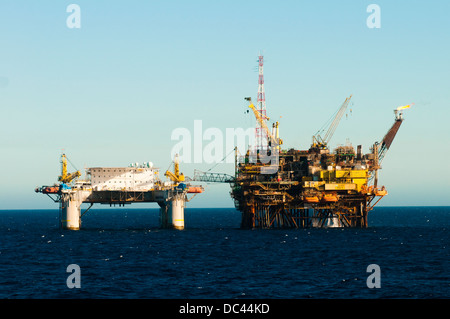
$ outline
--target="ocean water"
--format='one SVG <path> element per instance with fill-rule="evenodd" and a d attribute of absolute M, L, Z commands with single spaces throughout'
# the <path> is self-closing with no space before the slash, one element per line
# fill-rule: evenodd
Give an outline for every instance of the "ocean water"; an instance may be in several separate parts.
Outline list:
<path fill-rule="evenodd" d="M 240 230 L 240 213 L 233 209 L 201 209 L 187 208 L 185 212 L 186 229 L 182 231 L 159 229 L 159 211 L 155 208 L 129 208 L 91 209 L 82 219 L 82 229 L 78 231 L 59 230 L 58 225 L 58 210 L 0 210 L 0 298 L 22 299 L 27 298 L 81 298 L 222 299 L 230 299 L 357 298 L 450 298 L 450 207 L 379 207 L 370 213 L 368 229 L 349 229 L 345 228 L 317 229 Z M 71 263 L 80 266 L 80 288 L 69 289 L 66 282 L 70 274 L 66 269 Z M 371 273 L 366 270 L 371 263 L 380 266 L 380 288 L 368 288 L 366 282 Z"/>

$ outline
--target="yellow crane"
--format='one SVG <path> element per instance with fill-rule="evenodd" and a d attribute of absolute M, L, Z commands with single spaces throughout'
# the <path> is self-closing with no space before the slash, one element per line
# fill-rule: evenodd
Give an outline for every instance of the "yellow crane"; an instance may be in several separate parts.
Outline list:
<path fill-rule="evenodd" d="M 174 172 L 167 170 L 164 175 L 173 181 L 173 182 L 178 183 L 182 182 L 185 180 L 185 176 L 179 171 L 179 163 L 178 154 L 176 154 L 174 160 Z"/>
<path fill-rule="evenodd" d="M 283 142 L 281 138 L 279 138 L 279 124 L 280 123 L 276 122 L 273 124 L 274 134 L 271 133 L 265 122 L 265 120 L 269 120 L 269 118 L 261 114 L 256 108 L 252 102 L 250 97 L 246 97 L 245 100 L 249 101 L 249 108 L 252 109 L 256 119 L 261 126 L 268 137 L 269 141 L 271 147 L 275 149 L 280 150 L 280 145 L 284 143 Z"/>
<path fill-rule="evenodd" d="M 59 181 L 66 184 L 69 183 L 76 178 L 80 177 L 81 175 L 80 171 L 77 170 L 76 172 L 72 173 L 69 174 L 67 170 L 67 156 L 63 153 L 61 157 L 62 170 L 62 174 L 58 177 L 58 181 Z"/>

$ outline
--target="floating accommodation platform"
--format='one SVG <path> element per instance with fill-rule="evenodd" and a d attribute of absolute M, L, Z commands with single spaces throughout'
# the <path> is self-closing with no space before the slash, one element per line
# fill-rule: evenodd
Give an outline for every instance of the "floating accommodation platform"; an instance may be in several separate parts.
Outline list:
<path fill-rule="evenodd" d="M 67 173 L 67 156 L 62 154 L 62 173 L 58 179 L 59 183 L 49 186 L 42 186 L 35 189 L 37 193 L 45 194 L 60 206 L 60 225 L 62 229 L 80 230 L 82 216 L 87 213 L 94 204 L 108 204 L 112 206 L 122 206 L 133 203 L 157 203 L 160 207 L 160 227 L 167 228 L 184 229 L 184 210 L 186 203 L 199 193 L 203 193 L 203 187 L 198 185 L 194 186 L 184 182 L 184 176 L 179 173 L 178 162 L 175 158 L 175 173 L 168 171 L 164 174 L 171 180 L 163 182 L 158 178 L 159 172 L 150 162 L 140 165 L 136 162 L 128 167 L 98 167 L 86 169 L 87 179 L 83 180 L 78 179 L 82 174 L 78 171 L 71 174 Z M 89 204 L 88 208 L 82 212 L 81 204 Z M 189 199 L 188 194 L 193 194 Z"/>

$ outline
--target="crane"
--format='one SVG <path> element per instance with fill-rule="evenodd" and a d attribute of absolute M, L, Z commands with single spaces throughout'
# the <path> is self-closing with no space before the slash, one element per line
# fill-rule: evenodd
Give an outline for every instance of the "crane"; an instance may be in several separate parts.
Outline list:
<path fill-rule="evenodd" d="M 351 94 L 348 98 L 346 98 L 334 117 L 334 118 L 323 138 L 322 138 L 320 134 L 324 131 L 324 128 L 318 131 L 314 137 L 313 135 L 313 147 L 318 147 L 323 149 L 326 148 L 334 133 L 337 128 L 342 117 L 345 112 L 348 105 L 352 96 Z"/>
<path fill-rule="evenodd" d="M 72 173 L 69 174 L 67 170 L 67 160 L 68 162 L 67 156 L 63 153 L 61 157 L 62 170 L 62 174 L 58 177 L 58 181 L 63 182 L 61 183 L 67 184 L 74 180 L 75 179 L 81 176 L 81 175 L 80 171 L 77 170 L 76 172 Z"/>
<path fill-rule="evenodd" d="M 174 172 L 172 173 L 171 171 L 167 170 L 164 175 L 173 181 L 173 182 L 178 183 L 185 181 L 185 177 L 182 172 L 180 175 L 179 168 L 179 161 L 178 154 L 176 154 L 174 160 Z"/>
<path fill-rule="evenodd" d="M 279 138 L 279 132 L 278 128 L 279 124 L 278 122 L 274 123 L 273 128 L 275 132 L 272 134 L 267 126 L 265 122 L 265 120 L 269 120 L 269 118 L 260 113 L 256 108 L 252 102 L 250 97 L 246 97 L 245 100 L 249 101 L 249 108 L 252 109 L 256 119 L 261 126 L 268 137 L 269 139 L 269 146 L 279 151 L 280 149 L 280 145 L 284 143 L 283 142 L 281 138 Z"/>

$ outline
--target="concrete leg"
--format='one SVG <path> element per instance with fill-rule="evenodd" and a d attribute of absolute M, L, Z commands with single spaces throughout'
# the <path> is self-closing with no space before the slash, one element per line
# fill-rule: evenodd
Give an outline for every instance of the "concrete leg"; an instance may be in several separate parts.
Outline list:
<path fill-rule="evenodd" d="M 170 212 L 171 210 L 172 224 L 175 229 L 183 230 L 184 228 L 184 209 L 185 203 L 183 199 L 175 199 L 170 202 L 169 208 Z"/>
<path fill-rule="evenodd" d="M 80 228 L 81 205 L 78 201 L 69 199 L 62 202 L 61 213 L 61 225 L 62 229 L 75 230 L 79 230 Z"/>
<path fill-rule="evenodd" d="M 160 224 L 161 228 L 174 228 L 180 230 L 184 230 L 184 211 L 185 203 L 184 199 L 180 198 L 174 198 L 166 203 L 159 203 L 160 207 Z"/>

